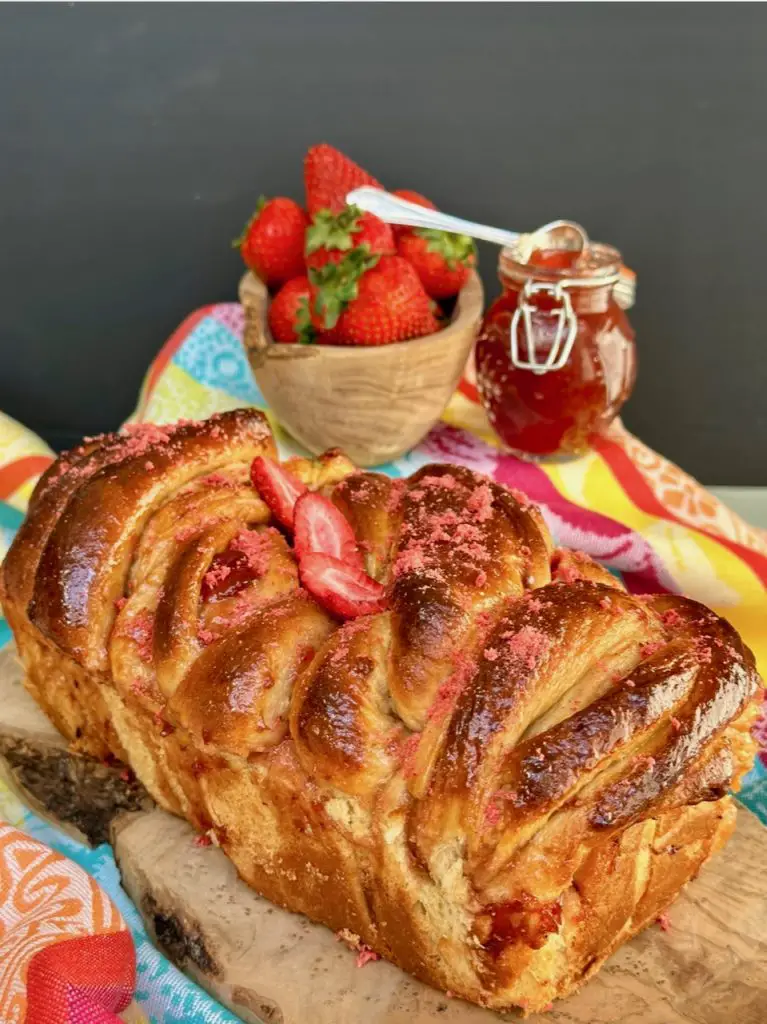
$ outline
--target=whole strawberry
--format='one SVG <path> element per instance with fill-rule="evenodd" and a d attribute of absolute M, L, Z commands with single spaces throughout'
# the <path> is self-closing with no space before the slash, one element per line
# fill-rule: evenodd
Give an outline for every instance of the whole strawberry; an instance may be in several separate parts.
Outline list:
<path fill-rule="evenodd" d="M 390 226 L 371 213 L 367 213 L 354 206 L 348 205 L 339 213 L 335 214 L 329 210 L 321 210 L 315 215 L 306 235 L 305 253 L 307 267 L 320 268 L 330 262 L 337 263 L 353 248 L 366 247 L 369 253 L 380 254 L 392 254 L 396 251 L 394 237 Z"/>
<path fill-rule="evenodd" d="M 309 306 L 311 291 L 309 279 L 304 275 L 287 282 L 270 302 L 268 312 L 268 322 L 271 334 L 275 341 L 285 343 L 310 343 L 316 339 L 316 331 L 311 321 Z"/>
<path fill-rule="evenodd" d="M 309 305 L 311 321 L 318 335 L 317 340 L 325 344 L 335 344 L 337 340 L 337 325 L 341 315 L 350 302 L 357 298 L 360 282 L 365 272 L 376 266 L 380 258 L 377 254 L 370 254 L 366 248 L 357 247 L 344 254 L 340 260 L 329 262 L 318 268 L 309 268 L 308 272 L 311 289 Z"/>
<path fill-rule="evenodd" d="M 330 145 L 323 143 L 310 148 L 304 160 L 304 178 L 306 191 L 307 209 L 312 215 L 323 209 L 338 213 L 345 207 L 347 193 L 358 187 L 367 186 L 382 188 L 379 182 L 339 151 Z"/>
<path fill-rule="evenodd" d="M 393 194 L 405 200 L 432 210 L 438 209 L 435 204 L 418 192 L 406 189 L 394 190 Z M 412 228 L 402 225 L 392 225 L 392 230 L 396 241 L 404 234 L 410 232 Z"/>
<path fill-rule="evenodd" d="M 398 253 L 412 264 L 427 294 L 435 299 L 447 299 L 457 294 L 465 284 L 472 268 L 476 263 L 476 249 L 473 241 L 469 236 L 449 233 L 432 229 L 416 228 L 400 235 L 397 247 Z"/>
<path fill-rule="evenodd" d="M 303 248 L 308 219 L 304 210 L 292 199 L 279 197 L 268 200 L 261 196 L 255 213 L 239 237 L 232 243 L 234 248 L 239 248 L 245 264 L 270 288 L 274 288 L 304 273 Z"/>
<path fill-rule="evenodd" d="M 358 282 L 356 297 L 347 303 L 334 328 L 334 340 L 336 344 L 380 345 L 411 339 L 432 333 L 438 329 L 438 324 L 432 312 L 430 301 L 413 267 L 402 257 L 386 255 L 381 257 L 376 265 L 363 273 Z"/>

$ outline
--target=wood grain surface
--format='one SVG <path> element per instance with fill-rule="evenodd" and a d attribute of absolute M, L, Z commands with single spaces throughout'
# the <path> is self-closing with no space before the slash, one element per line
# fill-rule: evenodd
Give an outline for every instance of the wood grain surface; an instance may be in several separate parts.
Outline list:
<path fill-rule="evenodd" d="M 196 846 L 194 833 L 186 823 L 157 809 L 128 812 L 115 805 L 111 829 L 124 886 L 142 912 L 149 929 L 168 956 L 245 1021 L 272 1024 L 421 1024 L 434 1021 L 468 1024 L 490 1024 L 500 1016 L 451 998 L 419 983 L 384 961 L 357 968 L 355 954 L 323 927 L 271 905 L 243 884 L 221 850 Z M 548 1014 L 529 1017 L 528 1021 L 551 1024 L 761 1024 L 767 1022 L 767 831 L 751 813 L 741 808 L 735 835 L 670 910 L 670 932 L 654 925 L 621 949 L 579 993 L 555 1005 Z M 43 749 L 62 742 L 20 687 L 18 668 L 10 655 L 0 656 L 0 746 L 11 736 Z"/>
<path fill-rule="evenodd" d="M 258 385 L 279 422 L 314 455 L 338 446 L 359 466 L 378 466 L 405 453 L 418 443 L 438 419 L 456 389 L 477 333 L 483 310 L 483 288 L 474 271 L 460 294 L 451 320 L 441 331 L 419 339 L 375 347 L 274 344 L 266 320 L 268 295 L 263 284 L 251 273 L 242 278 L 239 291 L 245 314 L 245 345 Z"/>

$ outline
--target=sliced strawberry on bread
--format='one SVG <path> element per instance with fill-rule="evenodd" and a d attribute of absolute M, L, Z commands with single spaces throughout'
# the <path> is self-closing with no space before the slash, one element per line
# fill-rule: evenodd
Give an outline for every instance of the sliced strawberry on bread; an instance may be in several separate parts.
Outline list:
<path fill-rule="evenodd" d="M 331 500 L 316 492 L 305 492 L 296 502 L 294 513 L 294 543 L 296 555 L 301 562 L 308 554 L 316 553 L 329 555 L 342 561 L 353 568 L 364 569 L 364 563 L 351 525 Z"/>
<path fill-rule="evenodd" d="M 294 508 L 299 497 L 307 491 L 307 487 L 275 462 L 262 456 L 258 456 L 253 461 L 251 468 L 251 481 L 276 519 L 285 527 L 292 530 L 294 522 Z"/>
<path fill-rule="evenodd" d="M 327 554 L 307 553 L 299 561 L 299 575 L 302 584 L 327 610 L 341 618 L 348 619 L 380 612 L 386 609 L 386 594 L 384 586 L 368 576 L 361 570 Z"/>

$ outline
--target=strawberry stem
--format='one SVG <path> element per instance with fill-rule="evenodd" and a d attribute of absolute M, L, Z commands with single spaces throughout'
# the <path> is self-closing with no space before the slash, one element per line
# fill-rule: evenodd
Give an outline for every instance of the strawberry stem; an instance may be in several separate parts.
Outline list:
<path fill-rule="evenodd" d="M 261 195 L 257 203 L 256 209 L 247 222 L 238 237 L 232 240 L 231 244 L 232 248 L 238 249 L 244 244 L 247 239 L 250 229 L 260 215 L 268 200 L 265 195 Z"/>
<path fill-rule="evenodd" d="M 353 234 L 359 232 L 362 228 L 360 221 L 362 212 L 357 206 L 347 205 L 340 213 L 335 214 L 330 210 L 321 210 L 314 216 L 312 224 L 307 231 L 305 252 L 307 256 L 321 248 L 328 250 L 348 251 L 354 247 Z"/>
<path fill-rule="evenodd" d="M 316 342 L 317 336 L 317 332 L 311 320 L 308 297 L 304 296 L 298 303 L 294 323 L 294 328 L 298 343 L 303 344 L 312 344 Z"/>
<path fill-rule="evenodd" d="M 475 265 L 477 257 L 476 245 L 469 235 L 451 233 L 435 229 L 417 228 L 413 232 L 427 242 L 427 251 L 437 253 L 444 258 L 450 270 L 455 269 L 458 264 L 470 267 Z"/>
<path fill-rule="evenodd" d="M 332 329 L 347 306 L 357 298 L 359 281 L 365 272 L 375 266 L 379 260 L 379 255 L 370 253 L 368 247 L 363 245 L 353 249 L 336 263 L 329 263 L 320 268 L 309 268 L 309 277 L 316 290 L 314 310 L 321 319 L 325 329 Z"/>

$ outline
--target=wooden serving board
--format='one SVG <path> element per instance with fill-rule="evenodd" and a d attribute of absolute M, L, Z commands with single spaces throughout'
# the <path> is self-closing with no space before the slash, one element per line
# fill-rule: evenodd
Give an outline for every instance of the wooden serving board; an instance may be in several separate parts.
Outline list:
<path fill-rule="evenodd" d="M 493 1024 L 500 1016 L 431 990 L 384 961 L 356 968 L 354 955 L 326 929 L 271 905 L 244 885 L 221 850 L 194 846 L 194 833 L 186 823 L 152 807 L 138 785 L 126 788 L 116 771 L 67 753 L 63 740 L 26 695 L 12 654 L 0 654 L 0 747 L 16 784 L 31 796 L 38 810 L 47 808 L 57 822 L 98 840 L 112 806 L 111 835 L 125 888 L 140 909 L 150 932 L 170 958 L 245 1021 L 272 1024 Z M 767 831 L 751 813 L 741 808 L 736 835 L 671 908 L 669 933 L 653 926 L 621 949 L 581 992 L 528 1021 L 549 1024 L 761 1024 L 767 1023 Z"/>

